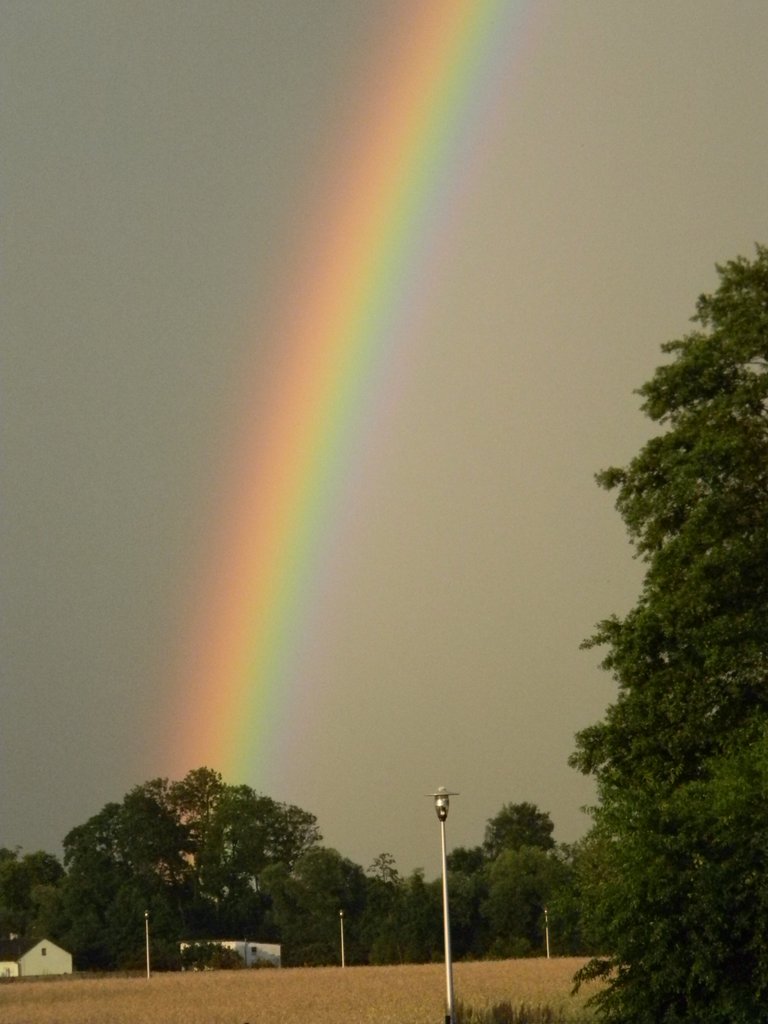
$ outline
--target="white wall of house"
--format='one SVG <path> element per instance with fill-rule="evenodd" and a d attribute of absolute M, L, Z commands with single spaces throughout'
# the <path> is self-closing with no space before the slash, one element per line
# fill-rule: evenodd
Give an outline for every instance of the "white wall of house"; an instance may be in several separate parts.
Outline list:
<path fill-rule="evenodd" d="M 243 942 L 244 951 L 240 954 L 245 960 L 247 966 L 253 966 L 257 963 L 268 963 L 277 967 L 281 966 L 281 946 L 277 944 L 249 942 Z"/>
<path fill-rule="evenodd" d="M 19 969 L 18 962 L 14 961 L 0 961 L 0 978 L 14 977 L 18 977 L 19 973 Z"/>
<path fill-rule="evenodd" d="M 20 957 L 18 963 L 19 975 L 24 976 L 57 975 L 73 973 L 72 955 L 48 940 L 42 940 Z"/>

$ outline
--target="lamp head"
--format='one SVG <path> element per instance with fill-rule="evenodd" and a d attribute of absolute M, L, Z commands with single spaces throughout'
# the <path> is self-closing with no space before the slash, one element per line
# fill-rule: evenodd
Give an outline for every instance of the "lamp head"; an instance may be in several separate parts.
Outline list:
<path fill-rule="evenodd" d="M 435 802 L 435 808 L 439 820 L 444 823 L 447 818 L 450 802 L 450 796 L 460 794 L 446 790 L 445 787 L 439 787 L 435 793 L 431 794 Z"/>

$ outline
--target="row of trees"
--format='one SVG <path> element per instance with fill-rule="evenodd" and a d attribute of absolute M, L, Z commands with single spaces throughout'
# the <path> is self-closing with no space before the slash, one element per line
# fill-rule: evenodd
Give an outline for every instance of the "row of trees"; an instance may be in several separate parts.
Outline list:
<path fill-rule="evenodd" d="M 324 845 L 314 816 L 296 807 L 275 802 L 245 786 L 228 786 L 217 772 L 200 767 L 180 781 L 154 780 L 133 788 L 120 803 L 113 803 L 65 836 L 63 866 L 50 854 L 0 850 L 0 930 L 34 937 L 45 935 L 73 951 L 79 968 L 109 969 L 140 966 L 144 957 L 143 932 L 144 910 L 151 912 L 154 965 L 171 969 L 179 965 L 179 939 L 248 938 L 282 942 L 285 964 L 322 964 L 339 962 L 339 910 L 344 911 L 346 955 L 350 963 L 419 962 L 442 956 L 441 883 L 425 881 L 421 870 L 401 877 L 392 856 L 383 852 L 366 870 Z M 454 950 L 458 958 L 538 954 L 544 951 L 544 905 L 549 907 L 555 947 L 560 954 L 582 949 L 577 893 L 577 850 L 555 846 L 551 818 L 530 803 L 508 804 L 488 824 L 482 846 L 455 849 L 449 856 Z"/>

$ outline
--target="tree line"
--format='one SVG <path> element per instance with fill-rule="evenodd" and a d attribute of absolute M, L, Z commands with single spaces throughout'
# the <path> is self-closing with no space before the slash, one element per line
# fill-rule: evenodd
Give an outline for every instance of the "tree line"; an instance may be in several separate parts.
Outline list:
<path fill-rule="evenodd" d="M 365 869 L 325 845 L 314 815 L 295 806 L 279 803 L 243 785 L 228 785 L 216 771 L 202 766 L 179 781 L 156 779 L 134 787 L 120 803 L 110 803 L 63 839 L 63 863 L 49 853 L 0 849 L 0 933 L 51 938 L 72 952 L 78 969 L 106 970 L 140 968 L 144 961 L 144 913 L 150 914 L 153 964 L 157 970 L 179 968 L 181 939 L 248 938 L 282 943 L 285 965 L 339 963 L 341 910 L 344 916 L 346 962 L 378 964 L 429 961 L 443 957 L 441 881 L 426 881 L 421 869 L 402 877 L 391 854 L 382 853 Z M 467 958 L 542 955 L 545 949 L 544 908 L 548 908 L 554 948 L 560 955 L 584 950 L 577 899 L 578 848 L 555 844 L 551 817 L 531 803 L 506 804 L 488 823 L 481 846 L 453 849 L 448 858 L 454 956 Z"/>

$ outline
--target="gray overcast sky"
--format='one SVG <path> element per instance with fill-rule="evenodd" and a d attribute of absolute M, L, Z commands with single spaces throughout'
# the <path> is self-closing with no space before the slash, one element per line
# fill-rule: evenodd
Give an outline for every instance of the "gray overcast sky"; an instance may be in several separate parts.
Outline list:
<path fill-rule="evenodd" d="M 497 137 L 477 175 L 444 265 L 430 328 L 409 357 L 395 412 L 370 468 L 363 520 L 354 530 L 324 626 L 311 719 L 271 776 L 230 778 L 316 813 L 327 843 L 364 866 L 386 849 L 402 869 L 437 872 L 440 841 L 426 794 L 440 783 L 460 791 L 448 825 L 451 844 L 480 843 L 485 821 L 509 801 L 531 800 L 552 814 L 558 839 L 572 841 L 585 832 L 592 786 L 566 766 L 576 731 L 600 717 L 615 688 L 579 644 L 598 619 L 631 606 L 641 579 L 610 496 L 595 487 L 594 471 L 630 459 L 650 432 L 633 393 L 660 361 L 660 343 L 685 331 L 698 294 L 716 285 L 715 265 L 768 241 L 768 7 L 763 0 L 544 1 L 531 6 L 526 42 L 496 122 Z M 3 95 L 2 650 L 0 845 L 57 851 L 65 833 L 144 780 L 178 771 L 164 745 L 169 683 L 163 668 L 179 638 L 216 507 L 219 471 L 233 442 L 243 367 L 269 366 L 266 325 L 305 215 L 334 155 L 327 151 L 384 28 L 423 0 L 264 0 L 216 2 L 1 2 Z"/>

